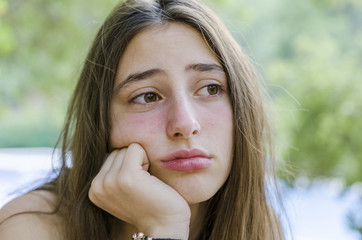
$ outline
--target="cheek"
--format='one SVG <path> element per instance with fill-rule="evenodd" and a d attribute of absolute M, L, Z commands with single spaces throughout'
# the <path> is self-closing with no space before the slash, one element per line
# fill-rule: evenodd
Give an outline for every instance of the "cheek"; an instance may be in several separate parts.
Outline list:
<path fill-rule="evenodd" d="M 212 141 L 213 147 L 212 147 L 222 159 L 230 164 L 232 157 L 233 153 L 234 137 L 234 119 L 232 109 L 230 104 L 226 104 L 215 107 L 213 111 L 209 111 L 203 114 L 207 117 L 204 117 L 204 124 L 205 122 L 204 131 L 207 136 L 208 141 Z"/>
<path fill-rule="evenodd" d="M 126 113 L 121 116 L 113 117 L 112 122 L 111 140 L 111 144 L 112 148 L 118 148 L 125 147 L 132 143 L 138 143 L 144 146 L 144 144 L 152 140 L 161 132 L 164 125 L 162 119 L 164 118 L 159 114 L 139 113 L 133 114 L 135 113 L 129 114 Z"/>
<path fill-rule="evenodd" d="M 230 104 L 221 104 L 211 109 L 206 109 L 208 110 L 204 111 L 202 115 L 203 121 L 206 125 L 204 126 L 209 130 L 207 131 L 213 132 L 213 134 L 217 133 L 217 135 L 224 135 L 229 136 L 231 137 L 233 133 L 233 113 Z"/>

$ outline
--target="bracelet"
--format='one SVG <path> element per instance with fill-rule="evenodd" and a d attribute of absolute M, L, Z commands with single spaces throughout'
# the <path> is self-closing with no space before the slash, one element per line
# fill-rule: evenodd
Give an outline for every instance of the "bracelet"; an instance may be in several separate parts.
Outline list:
<path fill-rule="evenodd" d="M 145 236 L 144 233 L 140 232 L 141 233 L 136 233 L 132 235 L 132 240 L 181 240 L 179 239 L 163 238 L 153 238 Z"/>

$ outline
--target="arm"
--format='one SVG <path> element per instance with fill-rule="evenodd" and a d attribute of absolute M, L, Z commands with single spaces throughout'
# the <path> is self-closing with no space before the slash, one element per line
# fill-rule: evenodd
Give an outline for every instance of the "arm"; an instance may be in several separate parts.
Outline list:
<path fill-rule="evenodd" d="M 44 191 L 35 191 L 24 195 L 10 202 L 0 210 L 0 239 L 5 240 L 11 240 L 15 239 L 20 240 L 58 240 L 62 239 L 59 229 L 60 218 L 55 214 L 45 214 L 47 212 L 51 212 L 52 210 L 51 202 L 55 200 L 55 198 L 51 193 Z M 46 212 L 43 214 L 41 213 L 29 213 L 35 211 Z"/>

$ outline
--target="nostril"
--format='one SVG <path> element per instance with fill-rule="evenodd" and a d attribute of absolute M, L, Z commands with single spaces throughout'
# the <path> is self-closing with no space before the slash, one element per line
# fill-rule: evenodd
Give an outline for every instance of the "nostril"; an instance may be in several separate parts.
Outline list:
<path fill-rule="evenodd" d="M 193 136 L 195 136 L 199 134 L 201 129 L 200 123 L 196 117 L 197 116 L 191 112 L 193 111 L 190 111 L 184 108 L 175 108 L 169 115 L 168 121 L 166 127 L 168 136 L 181 139 L 182 138 L 189 138 Z"/>
<path fill-rule="evenodd" d="M 178 132 L 174 133 L 174 137 L 189 137 L 193 135 L 197 135 L 199 132 L 199 130 L 195 129 L 197 130 L 195 130 L 190 134 L 183 134 L 180 132 Z"/>

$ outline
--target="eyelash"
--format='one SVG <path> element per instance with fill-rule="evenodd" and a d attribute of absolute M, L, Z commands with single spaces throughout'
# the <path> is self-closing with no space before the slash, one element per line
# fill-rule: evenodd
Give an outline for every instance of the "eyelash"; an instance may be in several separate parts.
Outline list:
<path fill-rule="evenodd" d="M 208 91 L 210 87 L 216 87 L 217 89 L 217 93 L 213 94 L 212 95 L 209 91 L 208 93 L 209 93 L 208 97 L 214 97 L 218 96 L 224 92 L 224 89 L 222 85 L 218 84 L 209 84 L 199 89 L 197 92 L 199 92 L 204 89 L 206 89 L 206 91 Z"/>
<path fill-rule="evenodd" d="M 131 103 L 145 105 L 151 104 L 158 101 L 162 99 L 160 95 L 155 92 L 149 91 L 151 92 L 146 92 L 138 95 L 132 98 L 129 102 Z M 220 95 L 224 92 L 224 88 L 222 85 L 218 84 L 209 84 L 205 86 L 204 86 L 198 90 L 197 91 L 198 94 L 201 90 L 206 89 L 206 91 L 208 91 L 210 87 L 215 87 L 217 88 L 217 92 L 214 94 L 210 94 L 210 92 L 207 93 L 209 94 L 201 95 L 198 96 L 216 97 Z M 146 102 L 145 99 L 145 98 L 148 94 L 152 94 L 152 97 L 156 98 L 150 102 Z M 137 101 L 137 99 L 142 99 L 141 101 Z"/>
<path fill-rule="evenodd" d="M 156 101 L 160 101 L 158 100 L 162 99 L 159 94 L 158 94 L 154 92 L 146 92 L 141 94 L 140 94 L 136 96 L 129 101 L 130 103 L 141 104 L 145 105 L 154 103 L 155 101 L 150 102 L 146 102 L 146 101 L 143 103 L 135 101 L 140 98 L 141 100 L 142 98 L 142 96 L 144 101 L 147 94 L 152 94 L 156 97 Z"/>

